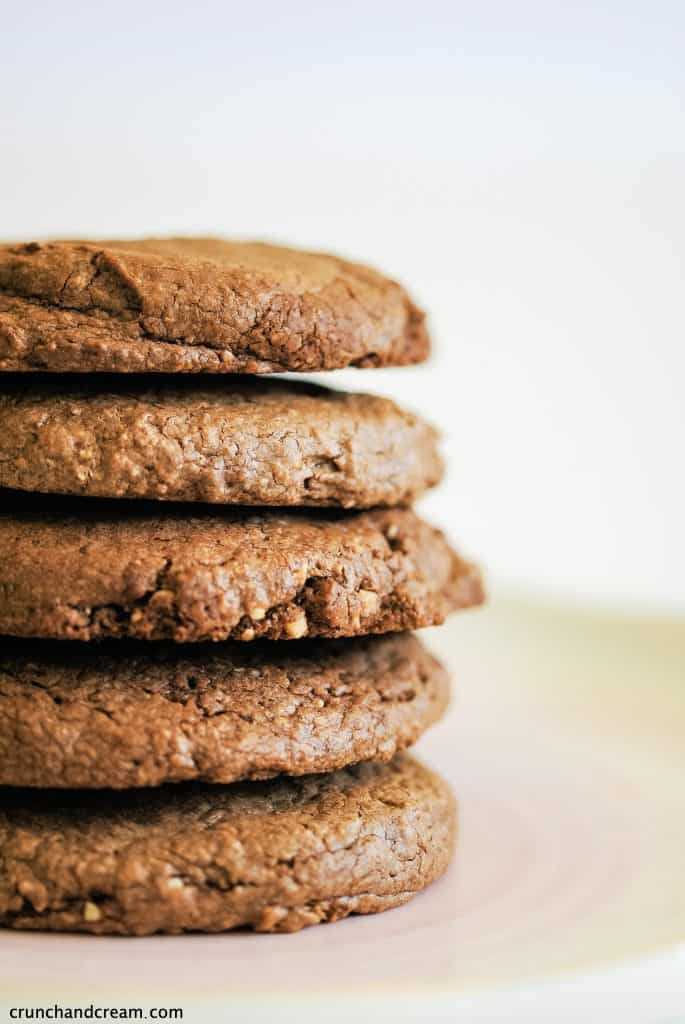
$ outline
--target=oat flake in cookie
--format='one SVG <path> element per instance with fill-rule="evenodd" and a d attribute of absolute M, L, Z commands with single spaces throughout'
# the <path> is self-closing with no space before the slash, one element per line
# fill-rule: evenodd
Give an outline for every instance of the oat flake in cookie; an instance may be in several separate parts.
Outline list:
<path fill-rule="evenodd" d="M 435 431 L 420 418 L 404 411 L 388 399 L 336 391 L 298 381 L 261 378 L 126 377 L 21 374 L 0 378 L 0 487 L 50 493 L 267 506 L 331 506 L 363 508 L 409 504 L 440 479 L 443 470 Z"/>
<path fill-rule="evenodd" d="M 200 779 L 211 783 L 330 771 L 365 759 L 389 760 L 395 752 L 412 744 L 444 712 L 450 689 L 445 671 L 411 633 L 384 637 L 286 643 L 184 645 L 117 642 L 101 644 L 4 640 L 0 652 L 0 785 L 40 787 L 129 788 Z"/>
<path fill-rule="evenodd" d="M 299 639 L 306 636 L 341 637 L 408 630 L 441 623 L 450 611 L 482 602 L 483 592 L 478 568 L 455 554 L 442 534 L 407 509 L 374 510 L 360 513 L 310 513 L 275 511 L 246 516 L 245 511 L 90 499 L 50 499 L 50 515 L 43 514 L 35 497 L 14 493 L 1 495 L 0 528 L 0 634 L 83 640 L 106 638 L 172 639 L 181 642 L 209 640 Z"/>
<path fill-rule="evenodd" d="M 334 256 L 251 242 L 233 242 L 211 238 L 179 238 L 130 241 L 70 241 L 0 245 L 0 370 L 67 372 L 233 372 L 316 371 L 351 366 L 390 366 L 417 363 L 428 357 L 429 343 L 423 315 L 399 284 L 364 266 Z"/>

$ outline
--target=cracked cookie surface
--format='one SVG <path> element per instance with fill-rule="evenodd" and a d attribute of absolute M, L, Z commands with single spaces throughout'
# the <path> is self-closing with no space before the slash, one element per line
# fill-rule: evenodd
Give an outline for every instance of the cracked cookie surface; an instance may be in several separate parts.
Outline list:
<path fill-rule="evenodd" d="M 414 759 L 400 753 L 389 763 L 366 762 L 337 772 L 223 787 L 195 784 L 125 792 L 64 792 L 4 789 L 0 795 L 0 924 L 14 928 L 142 935 L 158 932 L 223 931 L 238 927 L 287 932 L 357 913 L 371 913 L 401 904 L 444 872 L 452 854 L 456 830 L 456 808 L 448 785 Z"/>
<path fill-rule="evenodd" d="M 364 508 L 408 504 L 441 479 L 442 469 L 435 430 L 418 417 L 404 411 L 388 399 L 336 391 L 306 383 L 258 378 L 229 378 L 146 377 L 113 378 L 105 375 L 51 376 L 21 374 L 0 379 L 0 487 L 51 493 L 268 506 L 331 506 Z"/>
<path fill-rule="evenodd" d="M 210 640 L 299 639 L 306 636 L 340 637 L 402 631 L 441 623 L 450 611 L 482 602 L 483 592 L 478 568 L 455 554 L 442 534 L 407 509 L 377 509 L 362 513 L 274 511 L 253 515 L 240 510 L 161 505 L 157 503 L 49 498 L 49 515 L 39 510 L 34 497 L 6 491 L 0 498 L 0 634 L 86 640 L 105 638 L 171 639 L 180 642 Z"/>
<path fill-rule="evenodd" d="M 67 372 L 239 372 L 316 371 L 351 366 L 385 366 L 418 363 L 427 357 L 430 348 L 423 315 L 400 285 L 369 268 L 328 255 L 251 242 L 234 242 L 213 238 L 178 238 L 128 241 L 68 241 L 0 245 L 0 370 Z"/>
<path fill-rule="evenodd" d="M 40 787 L 128 788 L 197 779 L 221 783 L 334 770 L 367 759 L 389 760 L 399 750 L 412 744 L 446 710 L 450 687 L 444 669 L 411 633 L 376 638 L 255 644 L 185 645 L 114 642 L 100 645 L 5 640 L 0 651 L 0 785 Z"/>

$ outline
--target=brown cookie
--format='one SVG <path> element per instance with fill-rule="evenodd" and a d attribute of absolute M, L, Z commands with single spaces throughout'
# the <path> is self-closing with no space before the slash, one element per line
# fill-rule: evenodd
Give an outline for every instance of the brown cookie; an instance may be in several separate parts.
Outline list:
<path fill-rule="evenodd" d="M 293 932 L 308 925 L 340 919 L 352 913 L 372 913 L 403 903 L 443 873 L 453 852 L 457 815 L 450 789 L 440 778 L 403 753 L 388 764 L 369 762 L 328 774 L 215 787 L 197 784 L 127 792 L 77 792 L 6 789 L 0 793 L 0 924 L 14 928 L 143 935 L 157 932 L 222 931 L 245 926 L 261 931 Z"/>
<path fill-rule="evenodd" d="M 316 371 L 348 366 L 382 366 L 418 363 L 426 358 L 430 349 L 423 316 L 401 286 L 369 268 L 331 256 L 248 242 L 183 238 L 151 240 L 31 243 L 0 246 L 0 370 L 148 372 L 233 372 Z"/>
<path fill-rule="evenodd" d="M 54 493 L 270 506 L 314 506 L 367 507 L 409 503 L 441 478 L 442 465 L 432 427 L 383 398 L 334 391 L 304 383 L 260 378 L 205 378 L 200 386 L 188 377 L 126 378 L 124 391 L 117 389 L 116 380 L 108 376 L 53 377 L 8 374 L 0 383 L 0 486 Z"/>
<path fill-rule="evenodd" d="M 256 516 L 233 510 L 89 499 L 49 499 L 49 515 L 37 501 L 14 493 L 0 496 L 0 634 L 86 640 L 111 637 L 189 641 L 235 639 L 298 639 L 305 636 L 348 636 L 400 631 L 441 623 L 449 611 L 483 601 L 479 571 L 452 551 L 443 535 L 405 508 L 358 513 L 265 512 Z"/>
<path fill-rule="evenodd" d="M 171 645 L 113 643 L 102 645 L 5 640 L 0 651 L 0 786 L 129 788 L 196 779 L 221 783 L 334 770 L 367 759 L 389 760 L 396 752 L 415 742 L 424 730 L 440 717 L 448 702 L 449 686 L 445 671 L 412 634 L 383 637 L 279 644 Z"/>

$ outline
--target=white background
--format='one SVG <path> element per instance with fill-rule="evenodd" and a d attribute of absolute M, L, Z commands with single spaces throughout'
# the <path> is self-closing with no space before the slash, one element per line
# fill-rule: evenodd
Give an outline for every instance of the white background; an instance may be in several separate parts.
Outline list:
<path fill-rule="evenodd" d="M 424 507 L 504 585 L 619 606 L 685 608 L 683 445 L 684 333 L 685 6 L 675 3 L 358 3 L 122 3 L 11 4 L 2 13 L 0 72 L 0 234 L 6 238 L 196 232 L 263 237 L 332 250 L 376 264 L 406 282 L 431 315 L 436 341 L 435 361 L 423 370 L 338 374 L 335 381 L 393 394 L 428 414 L 446 430 L 451 478 Z"/>

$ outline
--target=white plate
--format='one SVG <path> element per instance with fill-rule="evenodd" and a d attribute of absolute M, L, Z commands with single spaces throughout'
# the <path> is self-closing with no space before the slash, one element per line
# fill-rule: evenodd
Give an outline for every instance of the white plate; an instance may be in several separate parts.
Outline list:
<path fill-rule="evenodd" d="M 572 982 L 620 975 L 596 975 L 597 968 L 624 967 L 616 998 L 653 963 L 662 973 L 652 1006 L 670 1014 L 685 1008 L 685 986 L 677 947 L 685 938 L 685 624 L 675 621 L 640 620 L 501 602 L 481 611 L 457 616 L 449 626 L 425 635 L 453 667 L 457 694 L 450 715 L 421 743 L 419 754 L 452 781 L 460 803 L 460 844 L 457 860 L 446 878 L 404 907 L 375 917 L 357 918 L 287 936 L 228 935 L 118 939 L 0 932 L 0 999 L 5 1006 L 94 1001 L 99 1005 L 204 1007 L 209 1020 L 224 1006 L 249 1008 L 253 1019 L 321 1018 L 323 998 L 328 1021 L 350 1016 L 350 1000 L 409 1019 L 419 1006 L 424 1020 L 468 1005 L 470 1020 L 505 986 L 513 1005 L 528 992 L 556 992 L 557 1019 L 562 1019 L 558 993 Z"/>

